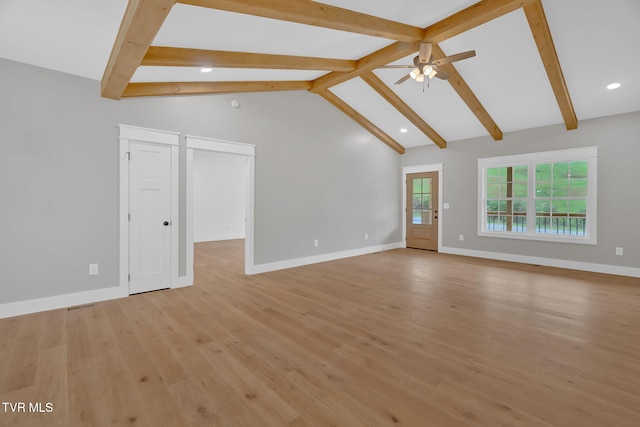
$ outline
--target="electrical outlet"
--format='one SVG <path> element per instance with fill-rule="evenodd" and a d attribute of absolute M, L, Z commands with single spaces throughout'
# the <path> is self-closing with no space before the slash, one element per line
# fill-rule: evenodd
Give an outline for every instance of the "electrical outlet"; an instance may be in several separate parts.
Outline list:
<path fill-rule="evenodd" d="M 623 256 L 623 248 L 621 247 L 616 247 L 615 252 L 616 255 L 619 256 Z"/>
<path fill-rule="evenodd" d="M 89 275 L 98 275 L 99 273 L 99 265 L 97 264 L 89 264 Z"/>
<path fill-rule="evenodd" d="M 315 241 L 314 239 L 314 247 L 318 247 L 319 243 L 320 242 L 316 239 Z"/>
<path fill-rule="evenodd" d="M 459 241 L 463 241 L 464 239 L 464 235 L 460 234 L 459 237 Z"/>
<path fill-rule="evenodd" d="M 368 235 L 366 232 L 364 235 L 364 239 L 367 240 L 368 240 Z"/>

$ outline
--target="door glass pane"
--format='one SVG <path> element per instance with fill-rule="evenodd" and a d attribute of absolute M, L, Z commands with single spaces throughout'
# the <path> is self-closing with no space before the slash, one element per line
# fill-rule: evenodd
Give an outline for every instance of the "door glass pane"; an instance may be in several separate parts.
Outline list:
<path fill-rule="evenodd" d="M 432 225 L 432 210 L 423 210 L 422 213 L 422 224 L 425 225 Z"/>
<path fill-rule="evenodd" d="M 420 179 L 413 179 L 413 194 L 418 194 L 422 193 L 422 188 L 421 184 L 422 180 Z"/>
<path fill-rule="evenodd" d="M 412 214 L 412 224 L 422 224 L 422 210 L 420 209 L 413 209 Z"/>
<path fill-rule="evenodd" d="M 412 223 L 419 225 L 431 225 L 433 221 L 432 202 L 432 178 L 414 178 L 411 183 L 412 193 L 411 199 L 412 201 Z"/>
<path fill-rule="evenodd" d="M 423 204 L 422 205 L 423 209 L 431 209 L 431 195 L 429 194 L 423 194 L 422 196 L 422 200 Z"/>
<path fill-rule="evenodd" d="M 421 209 L 422 207 L 422 202 L 421 195 L 419 194 L 414 194 L 412 198 L 412 208 L 415 209 Z"/>
<path fill-rule="evenodd" d="M 431 187 L 431 178 L 423 178 L 422 181 L 422 193 L 428 193 L 430 194 L 432 192 Z"/>

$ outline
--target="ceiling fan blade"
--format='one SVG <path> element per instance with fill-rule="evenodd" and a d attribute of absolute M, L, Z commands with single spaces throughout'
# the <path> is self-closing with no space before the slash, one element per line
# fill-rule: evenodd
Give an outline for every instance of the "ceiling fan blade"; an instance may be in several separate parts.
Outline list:
<path fill-rule="evenodd" d="M 441 65 L 450 63 L 458 61 L 476 56 L 475 50 L 471 50 L 473 51 L 468 51 L 456 54 L 435 60 L 432 63 L 432 65 Z"/>
<path fill-rule="evenodd" d="M 395 82 L 396 86 L 397 84 L 401 84 L 405 82 L 406 81 L 411 78 L 410 74 L 407 74 L 397 81 Z"/>
<path fill-rule="evenodd" d="M 434 77 L 436 77 L 443 80 L 447 80 L 450 76 L 449 74 L 443 71 L 437 70 L 436 69 L 436 73 Z"/>
<path fill-rule="evenodd" d="M 383 65 L 385 66 L 376 67 L 379 69 L 389 68 L 390 69 L 409 68 L 413 68 L 416 66 L 412 65 Z"/>
<path fill-rule="evenodd" d="M 419 47 L 419 62 L 422 63 L 427 63 L 431 57 L 432 49 L 432 43 L 422 42 Z"/>

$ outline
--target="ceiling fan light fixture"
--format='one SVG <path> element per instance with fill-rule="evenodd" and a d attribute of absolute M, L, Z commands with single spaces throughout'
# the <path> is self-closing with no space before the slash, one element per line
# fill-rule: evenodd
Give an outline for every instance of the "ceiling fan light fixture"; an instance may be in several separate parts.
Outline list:
<path fill-rule="evenodd" d="M 423 68 L 423 74 L 428 75 L 429 75 L 433 72 L 433 68 L 429 65 L 425 65 Z"/>
<path fill-rule="evenodd" d="M 437 72 L 435 69 L 432 69 L 430 73 L 428 75 L 429 79 L 431 79 L 436 76 Z"/>
<path fill-rule="evenodd" d="M 410 75 L 412 79 L 416 79 L 421 75 L 420 70 L 419 68 L 414 68 L 410 73 Z"/>
<path fill-rule="evenodd" d="M 419 82 L 424 82 L 425 76 L 424 74 L 420 74 L 416 77 L 416 81 Z"/>

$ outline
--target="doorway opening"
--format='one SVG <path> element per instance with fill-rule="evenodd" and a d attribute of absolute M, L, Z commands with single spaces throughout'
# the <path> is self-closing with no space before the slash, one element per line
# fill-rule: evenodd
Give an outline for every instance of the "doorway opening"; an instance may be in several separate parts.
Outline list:
<path fill-rule="evenodd" d="M 218 251 L 233 254 L 237 263 L 239 255 L 244 254 L 244 274 L 252 274 L 254 267 L 254 195 L 255 149 L 254 145 L 231 142 L 191 136 L 186 136 L 186 143 L 186 251 L 188 274 L 194 278 L 194 268 L 202 262 L 209 263 L 211 258 Z M 195 201 L 196 191 L 203 190 L 203 183 L 195 180 L 202 178 L 198 162 L 206 159 L 219 166 L 226 163 L 227 172 L 232 173 L 236 179 L 245 180 L 236 189 L 242 188 L 244 203 L 238 200 L 237 194 L 229 195 L 227 199 L 235 211 L 235 217 L 228 212 L 219 211 L 211 224 L 199 216 L 202 212 L 195 212 L 196 205 L 199 209 L 206 208 L 207 202 L 202 203 L 202 200 Z M 244 208 L 243 224 L 238 224 L 237 211 L 241 204 Z M 194 250 L 196 243 L 200 252 L 194 261 Z M 224 171 L 218 171 L 214 179 L 220 179 Z M 233 191 L 234 184 L 222 191 Z"/>

